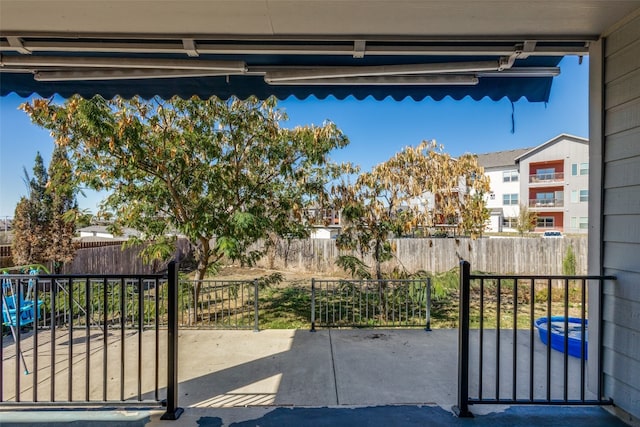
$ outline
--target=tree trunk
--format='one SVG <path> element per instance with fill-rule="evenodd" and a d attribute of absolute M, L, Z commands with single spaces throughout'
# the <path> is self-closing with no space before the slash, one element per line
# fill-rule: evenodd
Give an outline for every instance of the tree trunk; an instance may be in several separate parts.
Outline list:
<path fill-rule="evenodd" d="M 200 237 L 198 246 L 195 251 L 197 266 L 194 285 L 192 289 L 193 307 L 192 316 L 189 316 L 191 326 L 192 325 L 196 325 L 198 318 L 198 308 L 202 283 L 205 278 L 209 263 L 210 249 L 209 240 L 205 237 Z"/>
<path fill-rule="evenodd" d="M 381 254 L 380 255 L 381 249 L 381 242 L 376 240 L 374 255 L 376 277 L 377 281 L 382 279 L 381 264 L 380 258 Z"/>
<path fill-rule="evenodd" d="M 193 303 L 192 308 L 192 314 L 189 318 L 189 322 L 191 326 L 197 325 L 198 315 L 198 305 L 202 284 L 202 280 L 204 279 L 206 268 L 203 272 L 200 267 L 200 262 L 196 271 L 195 278 L 191 294 Z"/>
<path fill-rule="evenodd" d="M 386 293 L 387 283 L 381 279 L 383 279 L 381 269 L 381 252 L 382 242 L 378 240 L 375 245 L 374 256 L 375 265 L 376 273 L 376 278 L 378 282 L 379 296 L 380 314 L 383 321 L 387 321 L 387 308 Z"/>

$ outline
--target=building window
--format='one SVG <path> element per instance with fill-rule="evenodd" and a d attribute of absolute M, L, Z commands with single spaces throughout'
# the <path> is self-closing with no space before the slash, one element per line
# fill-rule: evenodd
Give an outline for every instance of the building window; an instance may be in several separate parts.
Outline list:
<path fill-rule="evenodd" d="M 503 174 L 503 182 L 518 182 L 518 171 L 516 170 L 511 170 L 509 171 L 504 171 Z"/>
<path fill-rule="evenodd" d="M 571 221 L 570 219 L 572 229 L 578 229 L 583 230 L 588 229 L 588 217 L 571 217 Z"/>
<path fill-rule="evenodd" d="M 579 220 L 579 228 L 583 230 L 584 229 L 588 229 L 588 217 L 580 217 Z"/>
<path fill-rule="evenodd" d="M 580 163 L 580 167 L 579 172 L 580 175 L 588 175 L 589 171 L 589 163 Z"/>
<path fill-rule="evenodd" d="M 516 228 L 517 226 L 518 219 L 514 217 L 504 217 L 502 221 L 502 223 L 503 227 L 508 228 Z"/>
<path fill-rule="evenodd" d="M 555 194 L 552 192 L 547 192 L 543 193 L 537 193 L 535 197 L 535 206 L 538 207 L 545 207 L 554 206 L 555 204 Z"/>
<path fill-rule="evenodd" d="M 503 205 L 518 205 L 518 196 L 517 192 L 512 194 L 504 194 L 503 197 Z"/>
<path fill-rule="evenodd" d="M 576 190 L 572 190 L 571 193 L 571 203 L 578 203 L 578 191 Z"/>
<path fill-rule="evenodd" d="M 582 202 L 588 202 L 588 190 L 580 190 L 579 193 L 579 201 Z"/>
<path fill-rule="evenodd" d="M 540 228 L 553 228 L 554 226 L 554 217 L 538 217 L 537 220 L 537 227 Z"/>
<path fill-rule="evenodd" d="M 555 168 L 546 168 L 544 169 L 538 169 L 536 172 L 536 178 L 538 181 L 553 180 L 556 178 L 555 173 Z"/>
<path fill-rule="evenodd" d="M 588 175 L 589 171 L 589 164 L 588 162 L 586 163 L 582 163 L 578 164 L 576 163 L 572 164 L 572 174 L 573 176 L 582 175 Z"/>

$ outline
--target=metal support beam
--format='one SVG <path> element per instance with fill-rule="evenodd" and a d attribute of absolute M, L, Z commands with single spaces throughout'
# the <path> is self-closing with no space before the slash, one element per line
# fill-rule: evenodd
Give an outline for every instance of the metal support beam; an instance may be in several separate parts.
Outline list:
<path fill-rule="evenodd" d="M 474 416 L 468 409 L 469 401 L 469 323 L 470 317 L 469 313 L 470 307 L 470 263 L 464 260 L 460 260 L 460 289 L 459 312 L 459 317 L 458 364 L 458 404 L 452 408 L 455 414 L 460 418 L 469 418 Z"/>
<path fill-rule="evenodd" d="M 180 417 L 184 410 L 178 406 L 178 315 L 178 265 L 175 261 L 171 261 L 168 266 L 168 280 L 167 284 L 168 290 L 168 341 L 167 374 L 168 382 L 167 387 L 166 412 L 161 416 L 161 420 L 176 420 Z"/>
<path fill-rule="evenodd" d="M 97 41 L 94 36 L 83 39 L 82 37 L 72 38 L 60 36 L 49 39 L 41 37 L 31 39 L 27 36 L 6 36 L 4 40 L 0 36 L 0 51 L 27 53 L 49 52 L 100 53 L 132 53 L 183 54 L 187 51 L 188 56 L 211 55 L 344 55 L 358 58 L 362 55 L 375 56 L 508 56 L 518 50 L 529 56 L 548 56 L 589 55 L 589 39 L 559 41 L 550 45 L 543 40 L 505 40 L 491 43 L 458 41 L 454 40 L 444 41 L 432 40 L 394 39 L 392 43 L 374 38 L 351 40 L 314 39 L 310 40 L 303 38 L 289 40 L 248 40 L 242 44 L 242 37 L 222 43 L 223 39 L 198 38 L 194 37 L 154 39 L 137 38 L 128 40 L 121 37 L 106 37 Z M 313 43 L 299 43 L 306 40 Z"/>
<path fill-rule="evenodd" d="M 31 51 L 25 47 L 22 41 L 19 37 L 7 37 L 7 41 L 10 46 L 16 49 L 19 53 L 24 54 L 31 54 Z"/>
<path fill-rule="evenodd" d="M 354 46 L 353 57 L 356 58 L 364 58 L 365 54 L 366 45 L 366 41 L 364 40 L 358 40 L 354 41 Z"/>
<path fill-rule="evenodd" d="M 15 66 L 20 67 L 53 67 L 76 68 L 107 68 L 156 69 L 181 70 L 208 70 L 244 73 L 246 69 L 246 63 L 241 61 L 205 60 L 173 59 L 147 58 L 90 57 L 38 56 L 13 56 L 1 55 L 0 60 L 0 66 L 5 67 Z"/>
<path fill-rule="evenodd" d="M 302 85 L 309 80 L 354 77 L 387 76 L 398 76 L 454 73 L 471 73 L 479 71 L 493 71 L 498 70 L 500 63 L 496 60 L 491 60 L 487 61 L 475 61 L 417 64 L 386 65 L 376 66 L 356 66 L 334 67 L 316 67 L 312 69 L 294 70 L 270 71 L 266 73 L 265 80 L 269 83 L 276 83 L 282 81 L 289 81 L 300 80 Z"/>
<path fill-rule="evenodd" d="M 184 50 L 186 51 L 188 56 L 191 57 L 197 57 L 200 55 L 199 54 L 196 47 L 195 41 L 192 39 L 183 39 L 182 41 Z"/>

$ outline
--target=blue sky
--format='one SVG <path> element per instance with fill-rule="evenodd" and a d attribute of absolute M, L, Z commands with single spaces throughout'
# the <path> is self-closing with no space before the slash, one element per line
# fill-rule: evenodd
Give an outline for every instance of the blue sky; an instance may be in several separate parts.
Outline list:
<path fill-rule="evenodd" d="M 580 65 L 576 57 L 566 57 L 561 63 L 561 74 L 554 79 L 549 103 L 529 103 L 524 98 L 514 104 L 514 127 L 512 133 L 512 103 L 505 99 L 495 102 L 488 99 L 477 101 L 468 98 L 458 101 L 448 98 L 438 102 L 428 99 L 418 102 L 409 99 L 399 102 L 389 99 L 378 101 L 371 99 L 360 101 L 350 98 L 341 101 L 331 98 L 320 100 L 310 98 L 306 100 L 289 99 L 279 103 L 289 116 L 289 125 L 318 124 L 329 118 L 350 138 L 350 146 L 335 153 L 333 157 L 336 161 L 351 161 L 366 170 L 388 158 L 407 145 L 415 145 L 426 139 L 435 139 L 448 152 L 455 156 L 466 152 L 483 153 L 538 145 L 561 133 L 567 133 L 588 138 L 588 58 Z M 0 217 L 13 216 L 15 205 L 27 191 L 23 182 L 23 165 L 31 173 L 36 152 L 40 151 L 47 166 L 53 149 L 53 141 L 48 132 L 32 124 L 26 114 L 16 109 L 25 99 L 13 95 L 0 98 Z M 87 192 L 87 197 L 78 196 L 80 207 L 95 212 L 103 194 Z"/>

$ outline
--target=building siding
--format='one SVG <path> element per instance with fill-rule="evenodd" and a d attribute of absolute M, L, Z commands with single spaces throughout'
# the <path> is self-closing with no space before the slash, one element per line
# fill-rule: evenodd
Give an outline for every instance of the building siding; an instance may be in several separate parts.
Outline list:
<path fill-rule="evenodd" d="M 604 40 L 604 104 L 603 125 L 604 188 L 602 204 L 602 265 L 604 273 L 616 275 L 618 279 L 615 283 L 605 287 L 602 304 L 604 345 L 603 360 L 605 393 L 619 406 L 636 417 L 640 417 L 640 352 L 638 341 L 640 337 L 640 260 L 640 231 L 637 226 L 640 222 L 640 15 L 618 28 Z"/>
<path fill-rule="evenodd" d="M 522 177 L 518 176 L 518 181 L 512 182 L 504 182 L 503 173 L 507 171 L 518 171 L 514 160 L 512 165 L 502 167 L 485 171 L 485 175 L 489 176 L 491 192 L 487 200 L 487 207 L 490 211 L 496 209 L 502 209 L 502 215 L 494 219 L 501 222 L 503 218 L 517 218 L 519 214 L 519 210 L 520 204 L 524 202 L 521 197 L 520 192 L 520 186 L 519 181 Z M 503 205 L 503 196 L 506 194 L 518 194 L 518 204 L 514 205 Z M 487 231 L 516 231 L 515 228 L 502 227 L 500 223 L 496 223 L 489 227 Z"/>
<path fill-rule="evenodd" d="M 522 201 L 538 213 L 538 218 L 551 217 L 555 219 L 554 228 L 570 233 L 586 233 L 587 229 L 579 227 L 580 219 L 589 217 L 589 201 L 580 201 L 579 195 L 580 191 L 589 189 L 589 175 L 573 175 L 572 166 L 589 162 L 589 152 L 588 141 L 582 138 L 562 134 L 527 154 L 519 158 L 520 182 L 520 192 Z M 536 194 L 543 192 L 562 192 L 563 200 L 562 204 L 551 207 L 538 209 L 537 205 L 531 206 L 530 200 L 536 199 Z M 557 182 L 537 183 L 530 183 L 529 176 L 534 175 L 538 169 L 544 169 L 551 166 L 558 173 L 562 173 L 562 179 L 558 178 Z M 575 191 L 575 201 L 572 195 Z"/>
<path fill-rule="evenodd" d="M 587 232 L 586 223 L 589 215 L 588 200 L 582 200 L 580 192 L 589 189 L 589 176 L 578 173 L 574 176 L 572 166 L 589 162 L 589 148 L 587 139 L 567 134 L 562 134 L 536 147 L 488 153 L 478 155 L 478 163 L 485 168 L 485 174 L 490 180 L 490 191 L 487 196 L 487 207 L 491 212 L 491 217 L 487 232 L 517 231 L 499 223 L 504 219 L 517 219 L 521 206 L 525 206 L 538 213 L 538 218 L 554 218 L 554 223 L 552 228 L 573 234 L 583 234 Z M 530 182 L 530 176 L 535 176 L 537 170 L 554 167 L 557 173 L 562 174 L 558 179 Z M 553 207 L 538 199 L 539 193 L 550 193 L 554 193 Z M 504 182 L 503 173 L 514 170 L 518 175 L 517 181 Z M 503 196 L 516 194 L 518 199 L 516 204 L 505 204 Z M 542 232 L 545 227 L 537 227 L 535 231 Z M 561 196 L 556 198 L 558 192 Z"/>

